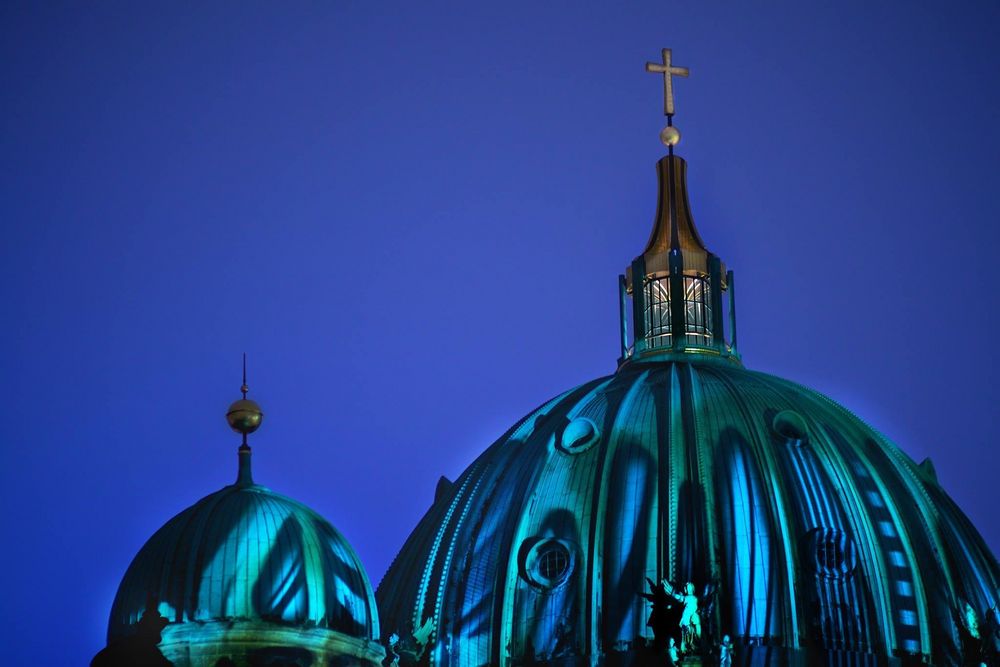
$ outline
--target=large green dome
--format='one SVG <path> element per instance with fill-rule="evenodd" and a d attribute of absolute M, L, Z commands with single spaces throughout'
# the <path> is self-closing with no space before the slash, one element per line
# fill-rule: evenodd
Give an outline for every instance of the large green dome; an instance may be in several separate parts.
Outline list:
<path fill-rule="evenodd" d="M 300 660 L 307 654 L 324 661 L 335 656 L 341 664 L 378 665 L 384 652 L 378 644 L 379 624 L 372 589 L 364 568 L 344 537 L 318 514 L 298 502 L 253 483 L 249 474 L 249 449 L 241 451 L 241 473 L 238 482 L 205 497 L 170 520 L 149 539 L 128 568 L 114 600 L 108 630 L 109 645 L 130 635 L 151 601 L 167 622 L 159 649 L 176 665 L 212 665 L 221 657 L 254 664 L 265 657 Z"/>
<path fill-rule="evenodd" d="M 1000 660 L 997 605 L 1000 594 L 1000 567 L 972 525 L 939 485 L 930 461 L 917 464 L 870 427 L 830 399 L 794 383 L 744 368 L 737 350 L 733 273 L 705 246 L 691 219 L 685 181 L 685 162 L 671 152 L 658 163 L 660 198 L 650 242 L 620 277 L 621 351 L 617 372 L 577 387 L 530 413 L 474 461 L 453 484 L 443 480 L 431 508 L 412 533 L 379 586 L 377 596 L 384 628 L 403 635 L 400 652 L 406 660 L 443 667 L 494 665 L 642 665 L 674 663 L 769 665 L 959 665 Z"/>
<path fill-rule="evenodd" d="M 647 579 L 716 588 L 714 610 L 702 609 L 702 631 L 707 636 L 733 635 L 759 660 L 788 660 L 809 650 L 815 661 L 832 651 L 857 657 L 932 654 L 937 665 L 958 664 L 962 633 L 953 614 L 967 603 L 981 616 L 996 603 L 1000 569 L 976 531 L 939 486 L 929 464 L 919 465 L 849 412 L 826 397 L 791 382 L 726 363 L 695 360 L 629 363 L 617 373 L 582 385 L 534 410 L 488 449 L 437 500 L 414 531 L 377 590 L 385 629 L 433 627 L 428 649 L 434 664 L 457 666 L 561 660 L 636 656 L 654 641 Z"/>

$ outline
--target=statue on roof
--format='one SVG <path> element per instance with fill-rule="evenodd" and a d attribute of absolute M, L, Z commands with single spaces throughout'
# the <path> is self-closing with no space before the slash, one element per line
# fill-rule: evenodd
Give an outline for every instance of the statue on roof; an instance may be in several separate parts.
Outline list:
<path fill-rule="evenodd" d="M 674 620 L 679 614 L 676 603 L 672 597 L 668 595 L 662 586 L 647 578 L 650 593 L 640 593 L 639 595 L 651 603 L 652 609 L 646 624 L 653 632 L 653 650 L 659 654 L 667 650 L 674 640 L 673 633 Z"/>
<path fill-rule="evenodd" d="M 158 647 L 162 640 L 162 631 L 168 624 L 168 619 L 161 615 L 156 597 L 152 594 L 148 594 L 145 609 L 138 622 L 134 625 L 132 634 L 126 637 L 112 642 L 95 656 L 91 663 L 91 667 L 134 667 L 138 666 L 161 667 L 173 667 L 173 663 L 166 658 Z"/>
<path fill-rule="evenodd" d="M 680 623 L 681 635 L 680 652 L 687 653 L 699 645 L 701 636 L 701 621 L 699 613 L 699 599 L 696 593 L 695 585 L 691 582 L 686 583 L 682 592 L 676 589 L 664 578 L 661 583 L 666 593 L 682 604 L 682 609 Z"/>
<path fill-rule="evenodd" d="M 719 667 L 732 667 L 733 661 L 733 653 L 734 649 L 732 640 L 728 634 L 723 636 L 723 638 L 719 645 Z"/>

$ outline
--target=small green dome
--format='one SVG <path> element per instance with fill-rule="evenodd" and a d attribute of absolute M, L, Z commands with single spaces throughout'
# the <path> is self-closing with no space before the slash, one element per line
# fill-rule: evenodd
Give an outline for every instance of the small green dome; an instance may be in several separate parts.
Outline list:
<path fill-rule="evenodd" d="M 326 656 L 335 644 L 337 654 L 355 657 L 344 664 L 377 665 L 384 654 L 377 642 L 379 626 L 372 588 L 364 568 L 345 538 L 317 513 L 295 501 L 249 481 L 248 459 L 238 482 L 207 496 L 170 520 L 152 536 L 135 557 L 122 580 L 112 608 L 108 631 L 109 644 L 130 634 L 151 599 L 169 623 L 163 631 L 162 651 L 177 664 L 214 664 L 214 656 L 252 653 L 245 644 L 259 643 L 258 651 L 283 645 L 298 650 L 314 648 Z M 202 658 L 192 655 L 192 646 L 215 646 Z"/>

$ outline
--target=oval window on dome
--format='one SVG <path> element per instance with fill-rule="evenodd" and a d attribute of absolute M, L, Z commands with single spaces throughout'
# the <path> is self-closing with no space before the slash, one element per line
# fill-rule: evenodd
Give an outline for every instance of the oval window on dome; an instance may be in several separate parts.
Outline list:
<path fill-rule="evenodd" d="M 832 528 L 818 528 L 809 532 L 806 542 L 807 557 L 818 575 L 827 579 L 847 579 L 853 574 L 857 567 L 857 550 L 853 541 L 843 530 Z"/>
<path fill-rule="evenodd" d="M 569 555 L 567 550 L 557 543 L 552 546 L 541 553 L 538 559 L 538 571 L 545 580 L 556 581 L 563 579 L 569 568 Z"/>
<path fill-rule="evenodd" d="M 780 438 L 786 442 L 798 446 L 804 446 L 808 441 L 808 432 L 805 421 L 799 413 L 791 410 L 783 410 L 774 415 L 771 424 L 772 431 Z"/>
<path fill-rule="evenodd" d="M 563 430 L 559 438 L 559 448 L 562 452 L 575 454 L 585 451 L 595 444 L 599 438 L 599 431 L 595 423 L 586 417 L 577 417 L 569 422 Z"/>
<path fill-rule="evenodd" d="M 574 563 L 572 553 L 566 544 L 559 540 L 551 539 L 543 539 L 531 546 L 522 564 L 522 576 L 530 583 L 541 588 L 548 589 L 556 588 L 566 580 L 572 571 Z"/>

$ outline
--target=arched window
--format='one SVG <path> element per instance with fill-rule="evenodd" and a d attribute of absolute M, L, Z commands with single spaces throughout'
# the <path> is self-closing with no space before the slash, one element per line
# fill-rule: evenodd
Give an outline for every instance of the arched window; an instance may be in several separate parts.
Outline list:
<path fill-rule="evenodd" d="M 709 346 L 713 343 L 711 293 L 708 278 L 684 275 L 683 278 L 684 302 L 685 341 L 686 345 Z M 670 284 L 669 277 L 649 278 L 644 285 L 644 323 L 646 344 L 648 348 L 670 347 L 672 343 L 670 296 Z"/>
<path fill-rule="evenodd" d="M 684 276 L 685 329 L 688 345 L 696 345 L 709 346 L 712 342 L 712 316 L 709 284 L 707 279 L 699 277 Z"/>
<path fill-rule="evenodd" d="M 669 279 L 665 277 L 651 279 L 646 282 L 644 288 L 645 293 L 644 298 L 644 328 L 647 347 L 651 348 L 670 347 L 672 343 L 671 330 L 670 296 Z"/>

